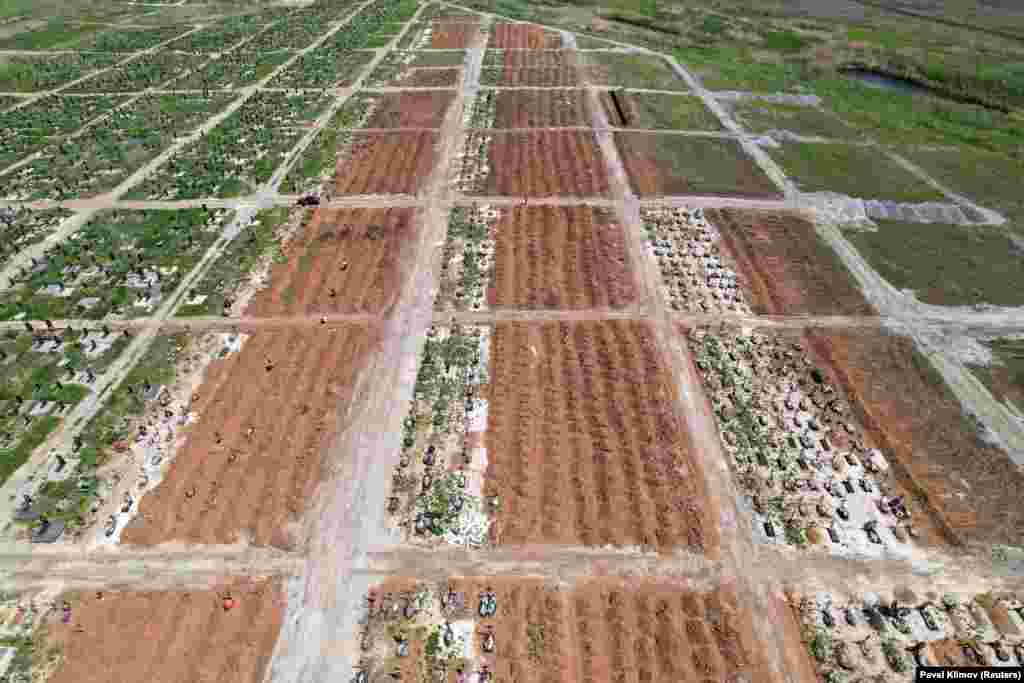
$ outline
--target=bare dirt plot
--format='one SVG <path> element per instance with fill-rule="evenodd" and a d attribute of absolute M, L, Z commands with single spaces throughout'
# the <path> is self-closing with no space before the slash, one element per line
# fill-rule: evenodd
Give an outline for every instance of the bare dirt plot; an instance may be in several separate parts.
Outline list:
<path fill-rule="evenodd" d="M 496 238 L 494 271 L 487 294 L 488 305 L 492 307 L 537 308 L 590 308 L 623 306 L 636 299 L 636 284 L 627 259 L 624 231 L 607 210 L 583 207 L 532 207 L 504 211 L 495 228 Z"/>
<path fill-rule="evenodd" d="M 816 349 L 836 367 L 842 381 L 861 406 L 861 420 L 896 460 L 892 464 L 906 487 L 916 495 L 915 506 L 929 513 L 951 541 L 968 544 L 1019 544 L 1024 528 L 1024 509 L 1018 504 L 1024 476 L 1004 451 L 980 441 L 977 424 L 963 412 L 957 400 L 930 363 L 914 347 L 910 339 L 881 331 L 852 330 L 812 336 Z"/>
<path fill-rule="evenodd" d="M 486 152 L 489 168 L 477 194 L 516 196 L 552 196 L 556 195 L 591 196 L 606 195 L 609 191 L 607 171 L 600 154 L 595 136 L 591 133 L 579 131 L 536 131 L 538 132 L 498 133 L 490 135 Z"/>
<path fill-rule="evenodd" d="M 372 681 L 398 670 L 404 680 L 458 680 L 459 671 L 471 682 L 483 671 L 491 673 L 491 680 L 530 683 L 568 683 L 576 681 L 774 681 L 765 657 L 765 645 L 756 641 L 752 626 L 753 615 L 729 588 L 697 593 L 671 583 L 646 580 L 590 580 L 569 588 L 529 579 L 455 577 L 440 585 L 395 579 L 373 589 L 363 633 L 366 654 L 363 667 Z M 481 606 L 493 598 L 494 613 L 481 616 Z M 396 646 L 408 648 L 405 658 L 395 658 Z"/>
<path fill-rule="evenodd" d="M 862 315 L 874 312 L 839 258 L 817 235 L 813 222 L 797 214 L 731 209 L 707 210 L 705 215 L 718 229 L 726 246 L 744 274 L 747 298 L 755 313 L 772 315 L 795 314 L 845 315 Z"/>
<path fill-rule="evenodd" d="M 536 25 L 507 22 L 497 22 L 492 27 L 488 48 L 497 49 L 554 49 L 562 46 L 561 36 L 558 32 L 552 31 Z"/>
<path fill-rule="evenodd" d="M 257 294 L 245 314 L 251 316 L 269 316 L 293 314 L 381 313 L 394 302 L 401 286 L 402 262 L 413 242 L 413 209 L 364 209 L 340 210 L 318 209 L 309 217 L 300 235 L 288 243 L 288 262 L 275 264 L 270 273 L 268 287 Z"/>
<path fill-rule="evenodd" d="M 427 88 L 436 87 L 453 87 L 457 85 L 461 70 L 457 68 L 411 68 L 402 72 L 401 76 L 388 84 L 393 86 Z"/>
<path fill-rule="evenodd" d="M 331 188 L 334 194 L 345 195 L 368 194 L 415 194 L 433 166 L 436 154 L 437 133 L 428 132 L 398 132 L 394 133 L 366 133 L 354 134 L 351 143 L 338 161 L 336 174 L 332 181 Z"/>
<path fill-rule="evenodd" d="M 212 363 L 190 407 L 198 415 L 160 486 L 139 501 L 139 515 L 123 530 L 122 543 L 152 545 L 168 541 L 230 544 L 246 533 L 256 545 L 287 545 L 291 542 L 281 529 L 301 513 L 319 480 L 321 469 L 320 452 L 337 428 L 337 415 L 352 397 L 355 378 L 373 341 L 373 332 L 359 327 L 307 328 L 255 333 L 240 350 Z"/>
<path fill-rule="evenodd" d="M 283 619 L 284 600 L 279 586 L 268 581 L 251 581 L 226 588 L 236 605 L 230 610 L 223 609 L 224 591 L 185 592 L 75 593 L 61 596 L 71 605 L 71 620 L 69 624 L 57 623 L 45 627 L 45 640 L 60 647 L 61 658 L 57 668 L 47 680 L 53 683 L 108 683 L 112 681 L 143 680 L 158 683 L 207 680 L 228 683 L 249 683 L 260 681 L 277 639 Z"/>
<path fill-rule="evenodd" d="M 782 197 L 781 193 L 771 180 L 743 151 L 736 140 L 678 135 L 666 135 L 646 133 L 616 133 L 615 138 L 634 192 L 642 196 L 679 195 L 690 194 L 769 198 Z"/>
<path fill-rule="evenodd" d="M 470 46 L 474 38 L 480 30 L 479 23 L 466 17 L 461 17 L 456 20 L 441 20 L 432 22 L 429 43 L 428 47 L 435 49 L 464 49 Z"/>
<path fill-rule="evenodd" d="M 686 83 L 673 72 L 663 58 L 655 55 L 608 52 L 585 52 L 580 54 L 581 64 L 588 80 L 591 84 L 618 87 L 680 91 L 688 90 Z"/>
<path fill-rule="evenodd" d="M 543 67 L 517 68 L 511 69 L 499 67 L 486 67 L 482 69 L 480 79 L 482 85 L 489 86 L 516 87 L 558 87 L 575 86 L 580 81 L 576 70 L 570 67 L 565 67 Z"/>
<path fill-rule="evenodd" d="M 716 554 L 719 541 L 714 506 L 705 496 L 702 474 L 682 424 L 672 407 L 675 390 L 650 329 L 639 322 L 615 322 L 574 324 L 500 324 L 494 329 L 487 435 L 488 464 L 484 497 L 499 496 L 500 503 L 491 531 L 495 542 L 504 544 L 547 543 L 601 545 L 648 545 L 666 548 L 685 546 L 694 551 Z"/>
<path fill-rule="evenodd" d="M 375 103 L 372 113 L 365 124 L 366 128 L 439 128 L 442 124 L 445 115 L 454 98 L 454 93 L 450 91 L 423 91 L 417 92 L 389 93 L 383 96 Z"/>
<path fill-rule="evenodd" d="M 721 122 L 696 96 L 683 94 L 679 95 L 660 93 L 648 93 L 620 90 L 602 92 L 599 98 L 611 126 L 642 129 L 711 130 L 716 131 L 724 129 Z"/>
<path fill-rule="evenodd" d="M 516 90 L 496 91 L 494 128 L 513 128 L 583 126 L 590 126 L 590 115 L 584 90 Z"/>

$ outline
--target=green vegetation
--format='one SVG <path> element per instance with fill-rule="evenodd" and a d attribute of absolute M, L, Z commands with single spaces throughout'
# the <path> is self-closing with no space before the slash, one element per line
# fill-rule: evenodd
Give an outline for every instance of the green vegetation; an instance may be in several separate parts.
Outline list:
<path fill-rule="evenodd" d="M 82 54 L 30 55 L 13 55 L 0 58 L 0 90 L 14 92 L 30 92 L 53 89 L 80 78 L 96 70 L 109 67 L 116 63 L 120 57 L 115 55 L 96 53 Z"/>
<path fill-rule="evenodd" d="M 268 24 L 268 18 L 261 14 L 229 17 L 199 31 L 192 33 L 169 44 L 166 49 L 187 52 L 219 52 L 229 49 L 239 42 L 255 35 L 264 26 Z"/>
<path fill-rule="evenodd" d="M 827 138 L 840 140 L 858 137 L 858 132 L 846 125 L 836 115 L 818 108 L 785 103 L 777 103 L 759 99 L 745 99 L 730 104 L 734 115 L 747 130 L 758 133 L 764 133 L 775 130 L 785 130 L 805 136 Z"/>
<path fill-rule="evenodd" d="M 831 636 L 828 632 L 820 628 L 808 628 L 809 633 L 805 633 L 810 653 L 818 662 L 823 662 L 827 661 L 831 658 L 833 651 L 833 644 Z"/>
<path fill-rule="evenodd" d="M 996 399 L 1018 413 L 1024 416 L 1024 339 L 1006 338 L 985 342 L 991 351 L 994 359 L 993 364 L 985 366 L 971 366 L 971 370 L 986 386 Z"/>
<path fill-rule="evenodd" d="M 96 24 L 89 25 L 71 21 L 65 17 L 56 17 L 49 20 L 42 26 L 32 30 L 16 33 L 8 37 L 0 38 L 0 49 L 11 50 L 51 50 L 74 47 L 79 42 L 104 28 Z"/>
<path fill-rule="evenodd" d="M 633 92 L 626 90 L 617 93 L 627 118 L 628 127 L 644 129 L 723 130 L 720 120 L 695 96 Z M 623 125 L 610 95 L 604 99 L 606 112 L 612 125 Z"/>
<path fill-rule="evenodd" d="M 51 96 L 33 102 L 16 110 L 0 115 L 0 130 L 3 134 L 3 141 L 0 145 L 0 167 L 4 167 L 29 154 L 42 150 L 51 139 L 72 133 L 99 116 L 108 113 L 125 100 L 125 96 L 67 97 Z"/>
<path fill-rule="evenodd" d="M 174 88 L 187 89 L 217 90 L 227 88 L 239 88 L 251 85 L 269 76 L 275 69 L 294 56 L 295 52 L 284 50 L 269 50 L 257 52 L 249 51 L 248 44 L 237 50 L 222 54 L 201 68 L 184 75 L 172 82 Z"/>
<path fill-rule="evenodd" d="M 674 55 L 682 64 L 694 70 L 706 88 L 713 90 L 741 90 L 758 92 L 809 91 L 804 68 L 800 65 L 755 60 L 750 51 L 741 47 L 717 44 L 713 46 L 699 45 L 675 50 Z"/>
<path fill-rule="evenodd" d="M 544 653 L 546 642 L 546 636 L 544 624 L 531 623 L 527 625 L 528 647 L 528 656 L 532 661 L 537 662 L 541 660 Z"/>
<path fill-rule="evenodd" d="M 9 223 L 0 222 L 0 260 L 17 253 L 26 248 L 43 240 L 55 231 L 62 221 L 71 216 L 71 212 L 61 209 L 55 209 L 36 211 L 27 208 L 15 209 L 13 221 Z"/>
<path fill-rule="evenodd" d="M 919 300 L 936 305 L 970 305 L 982 303 L 1011 306 L 1024 305 L 1024 271 L 1021 267 L 1024 249 L 1018 237 L 1015 242 L 1003 229 L 988 227 L 878 221 L 879 229 L 875 231 L 846 230 L 846 236 L 879 273 L 897 289 L 913 290 Z"/>
<path fill-rule="evenodd" d="M 203 57 L 168 51 L 162 51 L 152 54 L 148 54 L 122 65 L 115 67 L 83 81 L 69 88 L 68 92 L 121 92 L 138 91 L 158 86 L 169 80 L 194 69 L 202 63 Z"/>
<path fill-rule="evenodd" d="M 236 111 L 198 141 L 180 152 L 149 177 L 131 194 L 158 199 L 177 199 L 207 197 L 229 197 L 253 191 L 268 180 L 305 132 L 305 126 L 314 120 L 328 103 L 329 97 L 311 94 L 289 94 L 277 92 L 258 92 Z"/>
<path fill-rule="evenodd" d="M 580 54 L 580 61 L 586 69 L 589 78 L 593 84 L 620 87 L 665 90 L 675 90 L 684 91 L 688 89 L 685 82 L 676 75 L 662 58 L 650 55 L 607 52 L 589 52 Z"/>
<path fill-rule="evenodd" d="M 342 51 L 332 48 L 322 47 L 303 55 L 275 78 L 271 85 L 278 88 L 322 88 L 345 87 L 352 85 L 363 69 L 374 56 L 372 52 L 362 51 Z"/>
<path fill-rule="evenodd" d="M 79 42 L 75 47 L 80 50 L 107 52 L 134 52 L 152 48 L 190 30 L 192 26 L 162 26 L 142 29 L 124 28 L 109 29 L 90 38 Z"/>
<path fill-rule="evenodd" d="M 840 144 L 792 143 L 787 142 L 777 149 L 770 150 L 770 154 L 803 192 L 831 191 L 866 199 L 877 199 L 912 202 L 944 201 L 944 196 L 926 184 L 890 158 L 877 148 Z"/>
<path fill-rule="evenodd" d="M 183 304 L 177 312 L 177 316 L 218 315 L 224 311 L 226 302 L 231 300 L 240 283 L 253 269 L 260 260 L 271 253 L 279 244 L 279 230 L 288 219 L 290 211 L 286 206 L 262 211 L 256 216 L 255 223 L 244 230 L 230 242 L 196 286 L 189 290 L 189 298 L 204 295 L 208 298 L 202 303 L 193 305 Z"/>

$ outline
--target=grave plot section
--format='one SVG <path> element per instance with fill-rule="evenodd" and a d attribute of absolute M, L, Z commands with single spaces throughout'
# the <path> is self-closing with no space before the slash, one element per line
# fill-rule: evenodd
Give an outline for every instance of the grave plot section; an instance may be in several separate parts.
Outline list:
<path fill-rule="evenodd" d="M 843 231 L 845 236 L 876 271 L 896 289 L 925 303 L 942 306 L 982 305 L 1024 306 L 1024 269 L 1020 266 L 1024 253 L 1024 242 L 1009 230 L 998 226 L 974 226 L 877 220 L 875 229 L 845 227 Z"/>
<path fill-rule="evenodd" d="M 715 131 L 724 130 L 721 122 L 697 96 L 638 92 L 621 89 L 601 92 L 600 99 L 607 120 L 612 127 L 646 129 L 701 130 Z"/>
<path fill-rule="evenodd" d="M 473 130 L 467 134 L 459 161 L 456 182 L 457 190 L 470 195 L 541 196 L 605 196 L 609 191 L 607 172 L 593 133 L 580 131 L 501 132 Z"/>
<path fill-rule="evenodd" d="M 182 76 L 171 82 L 168 86 L 177 89 L 217 90 L 246 87 L 270 76 L 274 70 L 296 54 L 292 51 L 276 49 L 257 52 L 249 50 L 247 45 L 239 49 L 217 55 L 205 65 Z"/>
<path fill-rule="evenodd" d="M 826 594 L 792 596 L 790 609 L 800 623 L 808 659 L 823 681 L 856 677 L 860 680 L 914 681 L 916 668 L 921 666 L 992 667 L 1018 667 L 1024 664 L 1024 603 L 1009 593 L 953 594 L 918 596 L 913 594 L 845 596 Z"/>
<path fill-rule="evenodd" d="M 418 8 L 418 3 L 414 0 L 404 0 L 400 2 L 378 2 L 360 11 L 344 26 L 325 40 L 324 47 L 345 50 L 386 47 L 393 41 L 394 37 L 402 32 L 405 23 L 414 15 Z"/>
<path fill-rule="evenodd" d="M 983 341 L 991 356 L 988 363 L 971 365 L 971 369 L 979 380 L 983 382 L 995 399 L 1004 405 L 1012 412 L 1024 415 L 1024 340 L 1017 338 L 1002 338 Z"/>
<path fill-rule="evenodd" d="M 579 81 L 573 52 L 554 50 L 486 50 L 480 77 L 481 84 L 489 86 L 520 87 L 542 87 L 575 86 Z"/>
<path fill-rule="evenodd" d="M 627 258 L 624 232 L 609 210 L 585 207 L 477 208 L 456 207 L 452 210 L 443 257 L 440 288 L 436 303 L 438 310 L 478 310 L 486 308 L 543 308 L 574 309 L 623 307 L 636 299 L 636 285 Z"/>
<path fill-rule="evenodd" d="M 238 683 L 260 680 L 274 648 L 284 617 L 285 597 L 278 581 L 247 579 L 225 583 L 221 588 L 186 592 L 160 591 L 134 592 L 79 592 L 60 595 L 55 608 L 41 617 L 38 635 L 42 649 L 57 653 L 48 681 L 52 683 L 95 683 L 143 678 L 154 682 L 167 683 L 211 677 L 218 681 Z"/>
<path fill-rule="evenodd" d="M 743 274 L 743 284 L 753 312 L 768 315 L 810 314 L 815 315 L 869 315 L 874 313 L 849 272 L 835 253 L 817 234 L 813 223 L 806 217 L 793 213 L 723 209 L 713 209 L 706 212 L 707 220 L 717 227 L 722 243 Z"/>
<path fill-rule="evenodd" d="M 453 577 L 441 584 L 395 578 L 370 590 L 360 623 L 363 654 L 359 669 L 371 680 L 397 675 L 403 680 L 513 680 L 528 683 L 557 683 L 584 680 L 694 681 L 775 680 L 768 666 L 765 647 L 754 637 L 751 614 L 732 591 L 691 592 L 670 584 L 651 581 L 586 580 L 568 588 L 533 579 Z"/>
<path fill-rule="evenodd" d="M 1004 450 L 983 440 L 978 422 L 966 414 L 929 360 L 917 351 L 910 340 L 887 332 L 850 330 L 832 332 L 819 343 L 829 353 L 832 364 L 843 372 L 842 380 L 863 408 L 863 418 L 881 443 L 891 465 L 903 483 L 914 495 L 913 507 L 932 517 L 947 541 L 957 544 L 977 545 L 1003 544 L 1018 545 L 1024 528 L 1024 513 L 1017 502 L 1024 478 L 1018 466 Z"/>
<path fill-rule="evenodd" d="M 697 328 L 687 332 L 697 371 L 703 380 L 734 476 L 744 496 L 743 505 L 754 516 L 754 536 L 759 542 L 803 547 L 814 546 L 836 555 L 913 555 L 913 543 L 942 542 L 930 514 L 910 499 L 904 478 L 894 471 L 899 457 L 887 435 L 865 411 L 858 392 L 847 385 L 844 371 L 828 353 L 822 337 L 792 333 L 749 332 L 724 329 Z"/>
<path fill-rule="evenodd" d="M 10 329 L 0 337 L 0 482 L 4 481 L 29 459 L 32 453 L 64 420 L 71 409 L 90 393 L 97 374 L 102 372 L 119 354 L 127 342 L 114 336 L 66 329 L 31 332 Z M 15 520 L 23 526 L 27 537 L 37 531 L 40 515 L 52 512 L 40 507 L 43 502 L 37 494 L 29 499 L 19 498 Z M 70 463 L 48 472 L 42 485 L 44 495 L 60 488 L 74 468 Z"/>
<path fill-rule="evenodd" d="M 192 29 L 193 26 L 165 26 L 149 28 L 119 28 L 105 31 L 80 41 L 74 48 L 81 51 L 112 52 L 127 53 L 150 49 Z"/>
<path fill-rule="evenodd" d="M 331 28 L 329 24 L 343 19 L 352 12 L 353 7 L 351 3 L 333 4 L 315 4 L 292 11 L 268 29 L 260 33 L 252 40 L 246 44 L 246 48 L 255 52 L 267 50 L 290 49 L 297 50 L 307 47 Z"/>
<path fill-rule="evenodd" d="M 375 87 L 453 87 L 458 84 L 464 62 L 464 52 L 438 53 L 392 51 L 388 53 L 367 79 L 367 86 Z"/>
<path fill-rule="evenodd" d="M 860 133 L 843 122 L 836 114 L 819 107 L 802 105 L 759 98 L 750 98 L 733 101 L 723 100 L 722 104 L 728 108 L 736 119 L 746 130 L 757 133 L 765 133 L 786 132 L 807 137 L 816 137 L 839 140 L 847 140 L 860 137 Z"/>
<path fill-rule="evenodd" d="M 349 87 L 358 79 L 375 54 L 367 51 L 342 51 L 322 47 L 302 55 L 271 81 L 270 87 L 279 88 L 324 88 Z"/>
<path fill-rule="evenodd" d="M 530 50 L 557 49 L 562 47 L 562 38 L 558 32 L 531 24 L 499 21 L 493 24 L 489 41 L 487 47 L 493 49 L 526 49 Z"/>
<path fill-rule="evenodd" d="M 208 118 L 228 105 L 232 98 L 228 93 L 213 96 L 187 95 L 145 95 L 130 106 L 117 108 L 72 138 L 53 139 L 42 149 L 39 157 L 16 169 L 0 176 L 0 186 L 6 190 L 5 198 L 22 200 L 79 198 L 113 190 L 137 170 L 155 158 L 173 143 L 174 139 L 190 132 Z"/>
<path fill-rule="evenodd" d="M 231 212 L 220 210 L 208 213 L 201 208 L 179 211 L 108 211 L 100 214 L 62 243 L 53 246 L 30 267 L 21 269 L 14 279 L 13 286 L 0 294 L 0 319 L 9 320 L 22 316 L 31 320 L 51 320 L 77 318 L 129 317 L 149 315 L 172 293 L 180 282 L 197 263 L 231 218 Z"/>
<path fill-rule="evenodd" d="M 194 414 L 158 485 L 138 502 L 138 514 L 128 523 L 120 538 L 126 544 L 153 545 L 173 540 L 209 544 L 234 543 L 244 533 L 257 545 L 290 546 L 284 527 L 299 518 L 318 483 L 321 471 L 321 452 L 337 432 L 337 416 L 350 401 L 356 377 L 373 343 L 373 331 L 358 327 L 331 328 L 305 327 L 221 336 L 215 358 L 202 377 L 202 383 L 184 396 L 184 412 Z"/>
<path fill-rule="evenodd" d="M 615 133 L 615 139 L 634 192 L 642 196 L 683 195 L 688 194 L 747 197 L 754 198 L 777 198 L 783 196 L 771 180 L 742 149 L 737 141 L 729 139 L 650 133 Z"/>
<path fill-rule="evenodd" d="M 839 144 L 821 144 L 788 142 L 768 151 L 770 155 L 802 192 L 835 192 L 858 198 L 913 202 L 946 201 L 942 194 L 912 174 L 877 148 Z"/>
<path fill-rule="evenodd" d="M 0 112 L 6 111 L 8 109 L 12 107 L 22 100 L 19 97 L 3 95 L 4 96 L 0 96 Z"/>
<path fill-rule="evenodd" d="M 585 91 L 566 89 L 562 90 L 481 90 L 473 100 L 472 109 L 467 111 L 468 117 L 467 123 L 473 127 L 506 129 L 521 128 L 590 127 L 591 121 Z"/>
<path fill-rule="evenodd" d="M 392 133 L 353 133 L 350 142 L 337 159 L 335 173 L 330 182 L 330 192 L 335 195 L 396 194 L 415 195 L 433 170 L 437 150 L 438 134 L 430 131 L 404 132 Z"/>
<path fill-rule="evenodd" d="M 415 243 L 414 213 L 413 209 L 365 209 L 337 210 L 320 209 L 308 212 L 294 236 L 283 246 L 282 255 L 268 273 L 266 287 L 257 293 L 246 310 L 246 315 L 266 316 L 300 314 L 312 315 L 354 313 L 383 313 L 393 304 L 400 290 L 403 277 L 412 259 L 412 248 Z"/>
<path fill-rule="evenodd" d="M 5 167 L 21 158 L 41 149 L 53 138 L 71 134 L 98 117 L 111 111 L 125 100 L 124 96 L 68 97 L 51 96 L 31 103 L 16 110 L 0 114 L 0 130 L 2 137 L 0 144 L 0 167 Z"/>
<path fill-rule="evenodd" d="M 437 19 L 430 21 L 419 21 L 412 24 L 409 29 L 399 42 L 398 47 L 402 49 L 455 49 L 462 50 L 467 48 L 473 44 L 479 34 L 485 30 L 477 18 L 464 16 L 447 19 Z"/>
<path fill-rule="evenodd" d="M 60 225 L 65 220 L 71 216 L 71 212 L 61 209 L 33 210 L 27 207 L 5 207 L 0 210 L 0 261 L 7 259 L 50 236 Z"/>
<path fill-rule="evenodd" d="M 595 52 L 577 53 L 587 81 L 593 85 L 607 86 L 615 88 L 630 88 L 675 91 L 688 91 L 686 83 L 674 72 L 663 58 L 655 55 L 614 52 Z"/>
<path fill-rule="evenodd" d="M 251 14 L 247 15 L 228 17 L 198 31 L 183 37 L 168 44 L 165 49 L 189 53 L 214 53 L 229 50 L 242 41 L 253 37 L 262 29 L 272 23 L 272 19 L 264 14 Z"/>
<path fill-rule="evenodd" d="M 0 90 L 12 92 L 30 92 L 54 89 L 81 78 L 97 70 L 110 67 L 122 58 L 117 55 L 100 53 L 71 54 L 7 55 L 0 66 Z"/>
<path fill-rule="evenodd" d="M 267 181 L 310 127 L 329 101 L 329 97 L 321 95 L 257 92 L 236 111 L 203 137 L 178 153 L 143 181 L 130 196 L 157 199 L 183 199 L 215 196 L 228 197 L 254 191 Z"/>
<path fill-rule="evenodd" d="M 140 91 L 155 87 L 200 67 L 207 60 L 200 56 L 168 51 L 163 51 L 155 53 L 143 55 L 125 64 L 114 67 L 70 87 L 66 92 L 91 93 L 111 93 Z"/>
<path fill-rule="evenodd" d="M 613 321 L 600 323 L 498 324 L 493 333 L 486 441 L 486 476 L 484 495 L 493 513 L 492 542 L 511 545 L 537 543 L 633 546 L 682 547 L 715 555 L 718 545 L 716 506 L 706 498 L 700 466 L 674 407 L 676 393 L 666 361 L 657 350 L 652 330 L 642 323 Z"/>

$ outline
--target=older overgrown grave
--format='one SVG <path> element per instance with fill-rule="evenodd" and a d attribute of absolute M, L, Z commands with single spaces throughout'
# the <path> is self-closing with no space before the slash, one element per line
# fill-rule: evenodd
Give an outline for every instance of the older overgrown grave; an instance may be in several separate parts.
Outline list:
<path fill-rule="evenodd" d="M 488 287 L 493 275 L 495 240 L 494 227 L 499 215 L 498 210 L 488 206 L 454 207 L 449 218 L 448 230 L 442 258 L 440 287 L 435 305 L 438 310 L 478 310 L 486 308 Z"/>
<path fill-rule="evenodd" d="M 487 459 L 483 438 L 487 425 L 486 387 L 489 381 L 490 327 L 453 325 L 449 327 L 432 327 L 428 333 L 415 385 L 413 402 L 403 424 L 402 452 L 392 480 L 388 511 L 394 524 L 402 528 L 414 543 L 438 542 L 477 547 L 487 543 L 490 520 L 488 506 L 498 505 L 498 500 L 483 501 L 483 480 Z"/>
<path fill-rule="evenodd" d="M 33 92 L 53 89 L 79 79 L 94 71 L 111 67 L 125 56 L 108 53 L 77 53 L 45 54 L 33 55 L 23 54 L 6 56 L 0 71 L 0 90 L 18 92 Z"/>
<path fill-rule="evenodd" d="M 102 213 L 63 242 L 49 248 L 43 256 L 18 272 L 13 286 L 0 294 L 0 319 L 49 320 L 71 318 L 133 317 L 150 314 L 166 296 L 173 292 L 184 276 L 196 265 L 230 219 L 231 211 L 191 209 L 180 211 L 113 211 Z"/>
<path fill-rule="evenodd" d="M 888 472 L 888 459 L 859 424 L 844 393 L 833 384 L 830 375 L 798 336 L 785 336 L 723 328 L 718 331 L 696 327 L 688 333 L 696 364 L 708 392 L 725 449 L 731 457 L 732 469 L 755 518 L 755 537 L 762 542 L 821 546 L 833 554 L 865 556 L 887 553 L 910 554 L 910 537 L 917 534 L 906 495 Z"/>
<path fill-rule="evenodd" d="M 54 233 L 63 221 L 73 215 L 69 211 L 62 209 L 33 210 L 29 207 L 0 207 L 0 260 L 12 257 L 28 247 L 38 243 Z M 0 283 L 1 287 L 11 283 Z"/>
<path fill-rule="evenodd" d="M 96 118 L 109 113 L 125 101 L 126 96 L 111 96 L 102 95 L 93 97 L 66 97 L 54 96 L 46 97 L 0 115 L 0 130 L 3 136 L 0 146 L 0 167 L 4 167 L 32 153 L 46 149 L 47 144 L 65 135 L 71 135 Z"/>

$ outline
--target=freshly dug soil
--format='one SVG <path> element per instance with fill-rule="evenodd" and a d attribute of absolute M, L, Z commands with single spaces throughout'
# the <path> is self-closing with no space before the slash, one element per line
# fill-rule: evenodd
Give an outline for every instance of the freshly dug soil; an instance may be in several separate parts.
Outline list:
<path fill-rule="evenodd" d="M 338 161 L 333 190 L 334 194 L 343 195 L 378 194 L 397 194 L 414 195 L 434 166 L 437 133 L 423 132 L 369 133 L 355 134 L 348 150 Z"/>
<path fill-rule="evenodd" d="M 562 46 L 561 34 L 535 25 L 506 22 L 497 22 L 492 26 L 490 40 L 487 47 L 491 49 L 556 49 Z"/>
<path fill-rule="evenodd" d="M 490 170 L 483 195 L 526 196 L 543 196 L 568 195 L 580 197 L 608 195 L 609 185 L 606 168 L 600 154 L 595 136 L 591 133 L 579 131 L 539 131 L 524 133 L 495 133 L 490 141 L 488 156 Z"/>
<path fill-rule="evenodd" d="M 372 115 L 366 123 L 366 128 L 440 128 L 446 113 L 454 98 L 454 93 L 450 91 L 423 91 L 417 92 L 389 93 L 381 97 Z"/>
<path fill-rule="evenodd" d="M 495 106 L 496 113 L 493 128 L 510 128 L 590 126 L 591 120 L 585 91 L 568 89 L 566 90 L 507 90 L 497 91 Z"/>

